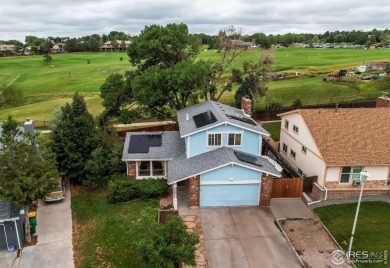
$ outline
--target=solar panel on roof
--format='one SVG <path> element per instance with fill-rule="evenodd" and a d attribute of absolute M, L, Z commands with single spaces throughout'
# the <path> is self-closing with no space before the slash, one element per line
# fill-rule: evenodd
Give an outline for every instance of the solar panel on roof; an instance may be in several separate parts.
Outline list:
<path fill-rule="evenodd" d="M 234 152 L 238 160 L 248 163 L 258 166 L 261 166 L 259 167 L 263 166 L 257 162 L 257 158 L 253 156 L 238 152 Z"/>
<path fill-rule="evenodd" d="M 161 134 L 156 135 L 156 134 L 152 135 L 131 135 L 130 138 L 128 150 L 128 153 L 148 153 L 150 147 L 161 147 L 162 143 L 162 139 Z"/>
<path fill-rule="evenodd" d="M 211 111 L 207 111 L 200 114 L 193 116 L 193 118 L 195 122 L 196 127 L 199 128 L 213 123 L 217 121 L 216 117 L 214 115 Z"/>
<path fill-rule="evenodd" d="M 243 117 L 233 116 L 235 115 L 226 114 L 227 117 L 232 119 L 240 121 L 246 123 L 254 125 L 256 125 L 256 124 L 252 119 Z"/>

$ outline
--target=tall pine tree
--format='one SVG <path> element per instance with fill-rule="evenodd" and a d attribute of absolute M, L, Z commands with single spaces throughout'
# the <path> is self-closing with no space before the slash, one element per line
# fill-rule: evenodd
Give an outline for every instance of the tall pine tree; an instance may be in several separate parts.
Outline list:
<path fill-rule="evenodd" d="M 60 173 L 70 178 L 70 180 L 78 183 L 82 182 L 85 177 L 85 164 L 90 159 L 92 151 L 93 151 L 98 147 L 100 142 L 99 133 L 92 115 L 88 112 L 84 98 L 78 93 L 76 93 L 71 104 L 67 104 L 61 108 L 59 115 L 55 123 L 52 134 L 53 136 L 52 148 L 55 153 Z"/>

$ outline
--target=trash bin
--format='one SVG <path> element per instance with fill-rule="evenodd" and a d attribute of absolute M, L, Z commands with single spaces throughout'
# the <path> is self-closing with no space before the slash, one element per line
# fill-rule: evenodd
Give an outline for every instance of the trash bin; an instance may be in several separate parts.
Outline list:
<path fill-rule="evenodd" d="M 31 217 L 29 218 L 30 230 L 30 234 L 32 235 L 36 234 L 36 217 Z"/>

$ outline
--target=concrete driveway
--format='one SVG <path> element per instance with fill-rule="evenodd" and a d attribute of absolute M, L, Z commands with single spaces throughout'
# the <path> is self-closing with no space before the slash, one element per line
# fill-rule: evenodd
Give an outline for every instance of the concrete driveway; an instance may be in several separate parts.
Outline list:
<path fill-rule="evenodd" d="M 67 186 L 66 197 L 63 201 L 45 204 L 41 199 L 39 202 L 39 207 L 37 217 L 37 226 L 38 242 L 35 246 L 24 247 L 21 258 L 17 258 L 15 253 L 12 260 L 8 257 L 8 261 L 5 266 L 0 265 L 2 267 L 46 268 L 74 268 L 73 257 L 72 234 L 71 199 L 69 188 L 69 184 L 67 181 Z"/>
<path fill-rule="evenodd" d="M 250 267 L 302 267 L 288 242 L 274 224 L 275 217 L 269 207 L 226 207 L 222 208 L 216 208 L 198 209 L 201 217 L 209 267 L 214 268 L 222 267 L 226 268 L 231 267 L 237 267 L 241 268 Z"/>

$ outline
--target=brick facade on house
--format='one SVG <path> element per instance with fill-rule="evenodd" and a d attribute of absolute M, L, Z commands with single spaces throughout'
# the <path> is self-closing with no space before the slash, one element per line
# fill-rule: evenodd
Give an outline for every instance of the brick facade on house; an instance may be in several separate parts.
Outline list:
<path fill-rule="evenodd" d="M 135 179 L 136 175 L 136 162 L 134 161 L 129 161 L 128 163 L 127 161 L 128 169 L 128 176 L 134 177 Z"/>
<path fill-rule="evenodd" d="M 259 206 L 270 206 L 270 202 L 271 198 L 272 190 L 273 177 L 269 175 L 263 174 L 261 181 L 260 197 Z"/>
<path fill-rule="evenodd" d="M 359 188 L 360 190 L 360 186 L 353 186 L 349 184 L 342 184 L 338 182 L 326 182 L 325 185 L 326 188 L 331 189 L 341 189 L 339 188 L 346 189 L 352 189 Z M 386 188 L 387 186 L 387 182 L 384 180 L 369 180 L 365 183 L 364 188 Z"/>
<path fill-rule="evenodd" d="M 390 97 L 380 97 L 376 99 L 376 106 L 377 108 L 382 107 L 390 107 Z"/>
<path fill-rule="evenodd" d="M 200 204 L 200 177 L 199 175 L 188 179 L 188 207 L 191 208 L 198 208 Z"/>
<path fill-rule="evenodd" d="M 241 108 L 244 112 L 245 114 L 250 115 L 252 114 L 252 100 L 247 97 L 243 96 L 245 97 L 242 97 L 241 102 Z"/>
<path fill-rule="evenodd" d="M 350 187 L 327 188 L 328 190 L 327 195 L 327 199 L 334 199 L 343 198 L 358 197 L 360 193 L 360 186 L 348 186 Z M 390 189 L 385 187 L 373 188 L 375 187 L 366 187 L 365 183 L 363 192 L 363 196 L 378 195 L 383 195 L 390 194 Z M 314 183 L 313 187 L 312 194 L 317 200 L 323 200 L 325 197 L 325 189 L 321 187 L 318 183 Z"/>

